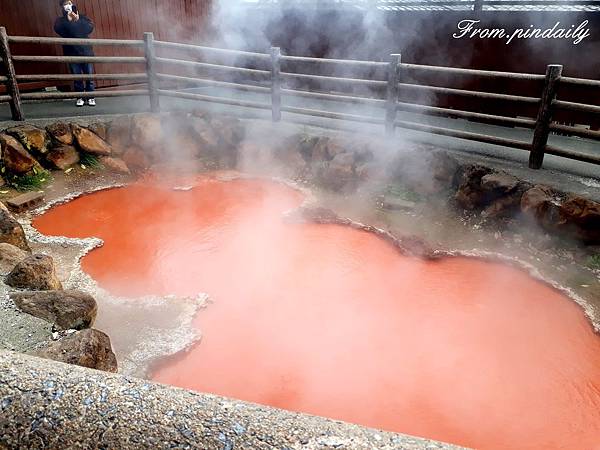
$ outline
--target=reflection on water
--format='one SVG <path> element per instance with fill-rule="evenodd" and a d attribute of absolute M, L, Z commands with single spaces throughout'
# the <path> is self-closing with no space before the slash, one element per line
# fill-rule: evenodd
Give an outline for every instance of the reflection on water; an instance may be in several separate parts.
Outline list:
<path fill-rule="evenodd" d="M 182 356 L 166 361 L 152 376 L 160 382 L 480 448 L 595 448 L 600 442 L 600 341 L 578 307 L 559 293 L 514 268 L 462 258 L 428 262 L 399 255 L 391 246 L 369 233 L 335 225 L 284 225 L 281 214 L 301 204 L 302 194 L 280 184 L 255 180 L 224 181 L 209 176 L 141 183 L 124 188 L 95 193 L 55 208 L 36 220 L 35 227 L 47 234 L 75 237 L 98 236 L 106 243 L 83 259 L 83 268 L 111 293 L 132 297 L 149 294 L 190 296 L 207 291 L 213 303 L 198 313 L 194 323 L 202 330 L 203 340 Z M 172 189 L 192 185 L 194 189 Z"/>

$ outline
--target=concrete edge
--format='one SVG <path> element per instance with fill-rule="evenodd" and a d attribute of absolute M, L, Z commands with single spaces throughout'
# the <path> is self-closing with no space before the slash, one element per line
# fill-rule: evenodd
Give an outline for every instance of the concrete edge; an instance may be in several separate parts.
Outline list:
<path fill-rule="evenodd" d="M 333 420 L 180 389 L 121 375 L 107 373 L 37 358 L 19 353 L 0 351 L 0 448 L 14 449 L 111 448 L 144 449 L 150 448 L 229 449 L 358 449 L 362 450 L 389 449 L 450 449 L 459 448 L 452 445 L 394 433 L 380 431 Z"/>

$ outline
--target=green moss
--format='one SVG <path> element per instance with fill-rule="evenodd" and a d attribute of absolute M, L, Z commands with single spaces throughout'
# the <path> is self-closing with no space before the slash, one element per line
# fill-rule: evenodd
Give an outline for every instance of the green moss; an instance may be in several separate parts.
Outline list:
<path fill-rule="evenodd" d="M 20 176 L 14 175 L 8 179 L 9 185 L 20 191 L 33 191 L 42 189 L 52 178 L 51 174 L 47 170 L 34 167 L 29 173 Z"/>
<path fill-rule="evenodd" d="M 104 165 L 100 161 L 97 156 L 86 152 L 81 152 L 80 157 L 80 164 L 82 168 L 103 169 Z"/>
<path fill-rule="evenodd" d="M 600 269 L 600 254 L 596 254 L 591 256 L 587 259 L 586 264 L 589 268 L 596 269 Z"/>
<path fill-rule="evenodd" d="M 405 187 L 400 185 L 395 184 L 393 185 L 388 185 L 385 191 L 385 194 L 399 198 L 407 201 L 418 202 L 422 199 L 418 193 L 411 190 Z"/>

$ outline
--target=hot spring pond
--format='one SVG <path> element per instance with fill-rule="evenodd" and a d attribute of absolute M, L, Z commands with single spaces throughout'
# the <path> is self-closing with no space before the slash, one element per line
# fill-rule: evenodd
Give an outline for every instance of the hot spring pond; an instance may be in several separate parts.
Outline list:
<path fill-rule="evenodd" d="M 282 221 L 282 214 L 301 205 L 304 195 L 290 187 L 270 181 L 242 179 L 223 181 L 211 176 L 200 176 L 172 183 L 148 181 L 87 195 L 52 209 L 34 221 L 35 228 L 48 235 L 101 238 L 105 244 L 82 259 L 82 266 L 106 291 L 133 299 L 146 294 L 192 296 L 206 291 L 213 302 L 195 316 L 195 325 L 202 331 L 202 340 L 186 353 L 163 361 L 151 376 L 156 381 L 197 390 L 479 448 L 505 449 L 600 448 L 600 340 L 576 303 L 523 272 L 504 265 L 463 258 L 430 261 L 404 256 L 374 234 L 338 225 L 292 224 Z"/>

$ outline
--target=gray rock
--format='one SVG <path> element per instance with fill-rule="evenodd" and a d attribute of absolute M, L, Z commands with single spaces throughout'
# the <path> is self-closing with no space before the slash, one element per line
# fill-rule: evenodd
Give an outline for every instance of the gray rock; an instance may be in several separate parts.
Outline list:
<path fill-rule="evenodd" d="M 5 279 L 5 283 L 11 287 L 35 290 L 62 290 L 62 286 L 57 277 L 54 263 L 52 257 L 42 254 L 34 254 L 26 258 L 17 264 Z"/>
<path fill-rule="evenodd" d="M 110 339 L 105 333 L 94 329 L 88 329 L 76 332 L 48 345 L 48 346 L 33 353 L 35 356 L 94 369 L 110 372 L 117 372 L 118 369 L 116 357 L 112 350 Z"/>
<path fill-rule="evenodd" d="M 34 316 L 45 320 L 55 325 L 57 329 L 65 330 L 74 329 L 84 329 L 92 326 L 97 314 L 97 304 L 94 298 L 90 295 L 81 291 L 67 290 L 56 290 L 52 291 L 44 291 L 22 292 L 12 293 L 10 297 L 20 310 Z"/>
<path fill-rule="evenodd" d="M 73 133 L 79 146 L 84 151 L 96 155 L 112 155 L 112 147 L 98 135 L 88 129 L 75 124 L 73 124 L 72 127 Z"/>
<path fill-rule="evenodd" d="M 8 243 L 0 243 L 0 273 L 6 274 L 13 270 L 17 263 L 28 257 L 30 253 L 13 245 Z"/>
<path fill-rule="evenodd" d="M 28 252 L 31 251 L 26 239 L 25 233 L 20 223 L 12 215 L 4 204 L 0 202 L 0 243 L 5 243 L 13 245 Z"/>

